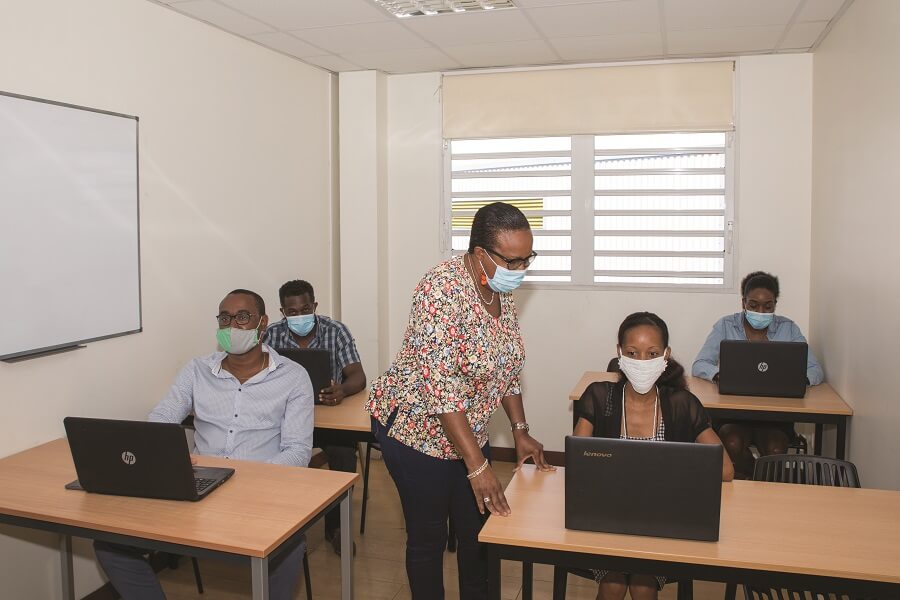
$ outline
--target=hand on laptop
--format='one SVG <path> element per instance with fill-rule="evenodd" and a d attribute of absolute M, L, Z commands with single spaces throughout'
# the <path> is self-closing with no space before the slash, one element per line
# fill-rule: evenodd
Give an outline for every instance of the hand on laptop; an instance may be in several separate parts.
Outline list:
<path fill-rule="evenodd" d="M 331 385 L 321 390 L 319 397 L 323 404 L 331 406 L 338 405 L 346 396 L 346 395 L 341 384 L 336 384 L 334 380 L 331 380 Z"/>

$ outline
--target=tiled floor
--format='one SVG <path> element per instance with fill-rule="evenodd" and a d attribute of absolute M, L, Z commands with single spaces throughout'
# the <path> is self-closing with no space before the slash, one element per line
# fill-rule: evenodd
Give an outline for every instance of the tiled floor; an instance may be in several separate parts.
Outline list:
<path fill-rule="evenodd" d="M 404 567 L 405 535 L 399 501 L 396 490 L 382 462 L 372 459 L 366 535 L 358 534 L 360 513 L 361 487 L 354 499 L 354 530 L 358 551 L 354 565 L 356 598 L 360 600 L 407 600 L 411 598 Z M 234 600 L 251 598 L 249 568 L 204 559 L 200 562 L 206 594 L 197 594 L 189 561 L 184 560 L 178 570 L 160 573 L 169 600 L 205 599 L 210 600 Z M 340 600 L 340 561 L 323 538 L 321 521 L 309 532 L 310 553 L 309 557 L 314 600 Z M 503 562 L 503 599 L 514 600 L 521 597 L 521 569 L 519 563 Z M 545 565 L 534 565 L 534 600 L 549 600 L 551 596 L 552 568 Z M 595 600 L 596 584 L 570 575 L 567 600 Z M 457 569 L 454 554 L 446 554 L 444 571 L 447 600 L 458 599 Z M 724 585 L 695 581 L 695 599 L 700 600 L 723 600 Z M 495 468 L 501 481 L 506 484 L 512 476 L 512 463 L 496 463 Z M 669 584 L 660 595 L 661 600 L 675 600 L 675 586 Z M 302 581 L 295 598 L 306 599 Z"/>

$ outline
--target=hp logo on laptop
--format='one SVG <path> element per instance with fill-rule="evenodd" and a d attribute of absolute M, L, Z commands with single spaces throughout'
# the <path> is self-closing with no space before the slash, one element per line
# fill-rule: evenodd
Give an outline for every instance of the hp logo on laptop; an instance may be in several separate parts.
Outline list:
<path fill-rule="evenodd" d="M 124 451 L 121 455 L 122 461 L 127 465 L 131 465 L 135 464 L 136 460 L 135 456 L 132 452 L 128 451 Z"/>
<path fill-rule="evenodd" d="M 766 362 L 760 362 L 757 367 L 759 372 L 764 373 L 768 370 L 769 366 Z"/>

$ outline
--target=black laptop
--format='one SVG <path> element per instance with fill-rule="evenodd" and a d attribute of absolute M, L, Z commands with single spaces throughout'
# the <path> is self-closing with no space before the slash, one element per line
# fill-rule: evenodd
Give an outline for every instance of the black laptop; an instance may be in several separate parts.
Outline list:
<path fill-rule="evenodd" d="M 719 537 L 723 452 L 722 446 L 709 444 L 645 441 L 567 436 L 565 447 L 565 527 L 569 529 L 708 541 L 717 541 Z"/>
<path fill-rule="evenodd" d="M 331 351 L 324 349 L 298 348 L 275 349 L 278 353 L 290 359 L 304 367 L 309 375 L 315 395 L 315 402 L 319 405 L 319 394 L 321 390 L 331 385 L 332 377 L 331 365 L 332 361 Z"/>
<path fill-rule="evenodd" d="M 805 395 L 807 387 L 807 368 L 808 346 L 805 342 L 786 342 L 727 340 L 720 343 L 719 372 L 719 390 L 720 394 L 763 396 L 792 397 L 800 398 Z"/>
<path fill-rule="evenodd" d="M 153 498 L 196 501 L 205 497 L 235 473 L 233 468 L 193 467 L 184 431 L 179 424 L 72 417 L 66 417 L 64 424 L 78 479 L 65 487 L 105 494 Z"/>

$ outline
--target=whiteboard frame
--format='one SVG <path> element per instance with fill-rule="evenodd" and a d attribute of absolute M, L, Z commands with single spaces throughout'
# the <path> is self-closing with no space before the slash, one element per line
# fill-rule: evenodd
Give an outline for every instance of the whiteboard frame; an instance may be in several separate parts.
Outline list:
<path fill-rule="evenodd" d="M 134 120 L 135 124 L 135 154 L 136 194 L 135 199 L 136 221 L 137 262 L 138 304 L 138 325 L 137 329 L 96 337 L 72 341 L 45 347 L 25 350 L 0 356 L 0 361 L 10 363 L 55 354 L 85 347 L 87 343 L 139 333 L 143 331 L 141 247 L 140 238 L 141 231 L 140 214 L 140 129 L 138 116 L 84 106 L 14 93 L 0 90 L 0 95 L 12 98 L 36 102 Z"/>

